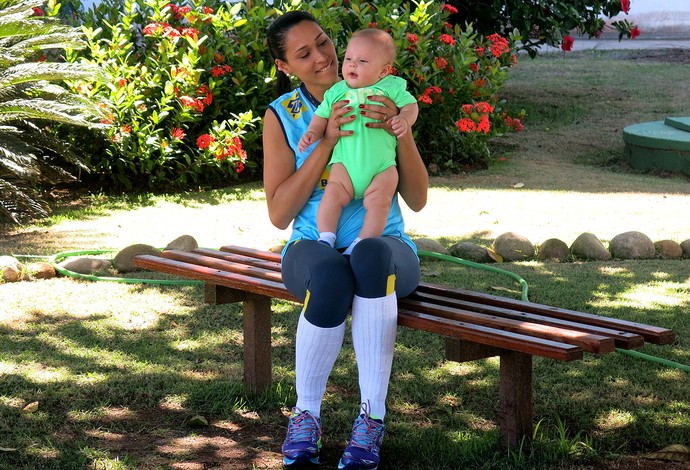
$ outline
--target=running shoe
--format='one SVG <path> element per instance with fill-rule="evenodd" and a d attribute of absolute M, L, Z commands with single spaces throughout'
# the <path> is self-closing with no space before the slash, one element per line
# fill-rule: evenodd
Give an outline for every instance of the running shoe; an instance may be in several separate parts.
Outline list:
<path fill-rule="evenodd" d="M 353 425 L 351 440 L 338 464 L 338 468 L 342 470 L 373 470 L 377 469 L 380 461 L 380 448 L 384 433 L 384 425 L 381 420 L 372 418 L 364 406 L 364 413 L 359 416 L 355 421 Z"/>
<path fill-rule="evenodd" d="M 296 468 L 319 464 L 319 454 L 321 446 L 321 424 L 320 419 L 315 417 L 307 410 L 303 411 L 297 408 L 293 408 L 293 413 L 289 420 L 287 435 L 282 446 L 283 462 L 285 468 Z"/>

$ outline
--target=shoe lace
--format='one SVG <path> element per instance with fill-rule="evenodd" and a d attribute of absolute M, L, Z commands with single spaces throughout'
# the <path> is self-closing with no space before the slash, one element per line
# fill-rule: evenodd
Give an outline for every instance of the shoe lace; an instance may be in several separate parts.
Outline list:
<path fill-rule="evenodd" d="M 318 423 L 315 417 L 309 411 L 302 411 L 296 416 L 290 419 L 288 426 L 287 440 L 291 443 L 316 440 L 314 437 L 317 433 L 318 427 Z"/>
<path fill-rule="evenodd" d="M 377 443 L 380 433 L 383 428 L 382 424 L 370 418 L 367 412 L 355 421 L 350 442 L 351 446 L 362 448 L 368 451 Z"/>

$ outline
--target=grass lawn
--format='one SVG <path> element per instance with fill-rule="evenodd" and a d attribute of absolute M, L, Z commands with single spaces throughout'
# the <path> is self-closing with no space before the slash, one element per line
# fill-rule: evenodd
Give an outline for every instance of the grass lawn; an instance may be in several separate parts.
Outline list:
<path fill-rule="evenodd" d="M 206 306 L 200 286 L 154 286 L 123 282 L 90 282 L 59 278 L 45 281 L 0 284 L 0 469 L 133 469 L 278 468 L 289 408 L 294 402 L 294 337 L 299 305 L 275 301 L 273 323 L 274 385 L 270 392 L 256 396 L 244 393 L 242 382 L 242 322 L 240 306 Z M 497 160 L 487 171 L 432 178 L 428 208 L 405 216 L 413 237 L 432 237 L 447 245 L 463 240 L 489 244 L 498 234 L 512 230 L 537 243 L 557 237 L 569 244 L 582 232 L 592 232 L 605 242 L 624 231 L 638 230 L 655 240 L 690 238 L 690 184 L 687 177 L 631 173 L 623 162 L 622 128 L 629 124 L 689 114 L 688 51 L 613 51 L 547 55 L 519 62 L 504 90 L 509 104 L 527 109 L 526 131 L 501 138 L 495 153 Z M 644 460 L 641 455 L 674 444 L 690 445 L 690 389 L 687 371 L 615 353 L 565 364 L 537 358 L 534 365 L 534 443 L 509 453 L 498 451 L 498 359 L 461 364 L 444 361 L 442 338 L 401 328 L 398 334 L 381 468 L 429 469 L 634 468 L 687 468 L 687 464 Z M 163 196 L 55 195 L 60 207 L 50 219 L 25 227 L 0 227 L 0 254 L 47 256 L 64 251 L 118 249 L 135 242 L 161 246 L 186 233 L 208 248 L 234 243 L 263 249 L 283 242 L 288 234 L 269 225 L 260 184 Z M 528 262 L 500 265 L 528 281 L 531 301 L 673 328 L 679 341 L 667 346 L 646 346 L 641 352 L 690 366 L 690 259 L 564 263 Z M 349 337 L 332 374 L 323 409 L 325 470 L 336 467 L 359 403 L 354 354 Z M 427 281 L 519 298 L 519 287 L 509 277 L 424 257 L 421 268 Z M 194 426 L 197 415 L 210 424 Z"/>

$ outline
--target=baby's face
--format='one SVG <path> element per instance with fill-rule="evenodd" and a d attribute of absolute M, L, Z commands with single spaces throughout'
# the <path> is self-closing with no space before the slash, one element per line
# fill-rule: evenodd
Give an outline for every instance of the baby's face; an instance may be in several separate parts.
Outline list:
<path fill-rule="evenodd" d="M 388 74 L 387 63 L 382 51 L 378 50 L 373 42 L 360 38 L 355 38 L 350 40 L 345 55 L 342 67 L 342 74 L 344 79 L 351 88 L 359 88 L 372 85 Z"/>

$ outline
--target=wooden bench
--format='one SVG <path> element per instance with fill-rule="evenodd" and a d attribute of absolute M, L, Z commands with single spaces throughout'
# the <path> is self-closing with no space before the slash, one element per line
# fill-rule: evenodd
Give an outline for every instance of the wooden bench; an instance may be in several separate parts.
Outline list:
<path fill-rule="evenodd" d="M 462 362 L 500 356 L 499 388 L 500 402 L 499 416 L 500 442 L 503 447 L 511 447 L 532 436 L 532 356 L 538 356 L 563 361 L 571 361 L 583 358 L 584 353 L 601 354 L 612 352 L 615 348 L 634 349 L 642 347 L 645 341 L 656 344 L 669 344 L 675 340 L 675 333 L 669 329 L 454 288 L 422 283 L 413 294 L 399 301 L 398 325 L 439 334 L 446 338 L 446 359 Z M 205 285 L 205 300 L 212 304 L 243 302 L 244 362 L 244 378 L 246 386 L 253 392 L 263 391 L 271 387 L 271 298 L 300 302 L 283 286 L 279 254 L 236 246 L 224 246 L 219 250 L 199 249 L 189 252 L 171 250 L 163 251 L 161 257 L 146 255 L 136 257 L 135 264 L 142 268 L 203 281 Z"/>

